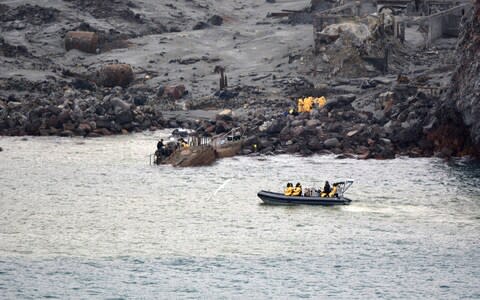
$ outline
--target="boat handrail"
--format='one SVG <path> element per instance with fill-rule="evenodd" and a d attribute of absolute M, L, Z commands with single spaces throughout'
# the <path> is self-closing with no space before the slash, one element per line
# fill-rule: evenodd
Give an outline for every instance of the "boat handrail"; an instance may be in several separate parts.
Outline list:
<path fill-rule="evenodd" d="M 241 127 L 235 127 L 237 128 L 233 128 L 229 131 L 225 133 L 220 134 L 212 137 L 211 140 L 211 144 L 215 147 L 219 146 L 223 144 L 222 141 L 224 141 L 226 136 L 227 137 L 232 136 L 232 140 L 237 136 L 236 134 L 237 132 L 241 134 L 239 134 L 240 139 L 244 136 L 244 132 L 243 132 Z"/>
<path fill-rule="evenodd" d="M 345 192 L 353 185 L 354 181 L 353 179 L 345 179 L 347 180 L 343 180 L 335 181 L 335 183 L 339 184 L 337 191 L 337 194 L 342 197 Z"/>
<path fill-rule="evenodd" d="M 339 188 L 338 194 L 341 196 L 353 185 L 354 181 L 355 180 L 349 179 L 345 180 L 343 180 L 336 182 L 341 184 Z"/>
<path fill-rule="evenodd" d="M 243 129 L 240 127 L 237 127 L 233 128 L 229 131 L 225 133 L 220 134 L 212 137 L 212 140 L 216 139 L 220 139 L 226 137 L 224 136 L 232 135 L 237 132 L 237 131 L 241 133 L 241 137 L 244 134 L 241 129 Z"/>

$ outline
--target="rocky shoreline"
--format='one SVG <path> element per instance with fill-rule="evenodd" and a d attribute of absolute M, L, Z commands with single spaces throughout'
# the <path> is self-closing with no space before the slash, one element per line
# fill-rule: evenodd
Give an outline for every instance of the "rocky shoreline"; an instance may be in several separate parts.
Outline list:
<path fill-rule="evenodd" d="M 172 8 L 188 22 L 182 23 L 177 20 L 161 26 L 158 19 L 148 17 L 146 10 L 132 0 L 119 5 L 111 15 L 104 15 L 107 6 L 91 6 L 88 17 L 92 24 L 85 23 L 86 16 L 72 19 L 71 13 L 78 10 L 76 1 L 59 2 L 56 8 L 26 5 L 11 7 L 2 3 L 0 47 L 3 74 L 0 79 L 0 135 L 73 136 L 94 137 L 176 127 L 192 129 L 205 136 L 226 132 L 235 127 L 245 128 L 247 139 L 242 154 L 246 156 L 255 152 L 266 154 L 297 153 L 304 155 L 334 153 L 341 157 L 388 159 L 403 156 L 479 156 L 478 124 L 473 121 L 478 114 L 478 87 L 478 69 L 455 68 L 451 58 L 460 56 L 461 65 L 468 65 L 467 60 L 476 59 L 476 44 L 479 4 L 476 12 L 465 25 L 463 37 L 455 54 L 456 39 L 442 40 L 428 51 L 399 46 L 393 55 L 391 72 L 386 74 L 369 66 L 355 62 L 355 74 L 345 70 L 335 69 L 335 44 L 326 48 L 322 57 L 314 56 L 312 47 L 301 47 L 265 60 L 267 65 L 275 66 L 274 71 L 264 72 L 261 66 L 256 69 L 232 68 L 228 87 L 218 85 L 218 74 L 214 74 L 212 67 L 229 62 L 210 53 L 202 56 L 204 49 L 197 47 L 198 55 L 182 55 L 176 59 L 161 59 L 167 55 L 140 38 L 152 36 L 159 44 L 178 45 L 175 34 L 204 31 L 206 35 L 228 27 L 228 18 L 219 16 L 215 10 L 189 18 L 180 12 L 192 5 L 202 5 L 199 1 Z M 78 29 L 95 31 L 102 39 L 101 55 L 83 53 L 75 49 L 67 51 L 60 46 L 63 35 Z M 308 113 L 288 114 L 289 109 L 297 106 L 296 99 L 303 96 L 326 96 L 327 104 Z M 233 33 L 233 39 L 249 41 L 246 36 L 251 26 L 259 26 L 263 29 L 281 25 L 283 30 L 297 32 L 299 24 L 269 23 L 246 24 Z M 165 117 L 169 112 L 180 109 L 226 111 L 211 118 L 188 116 Z M 402 64 L 409 60 L 416 67 L 407 75 L 398 74 Z M 126 76 L 124 71 L 105 71 L 107 66 L 126 66 L 133 74 Z M 100 20 L 109 21 L 112 26 L 118 25 L 123 31 L 111 31 Z M 131 43 L 146 44 L 146 48 L 132 49 Z M 132 62 L 128 63 L 127 55 L 141 55 Z M 35 39 L 49 36 L 41 46 Z M 19 32 L 29 39 L 14 39 Z M 452 72 L 454 85 L 447 88 Z M 181 28 L 179 24 L 190 24 L 193 28 Z M 461 99 L 473 104 L 465 108 Z M 268 2 L 262 4 L 259 9 L 268 9 Z M 140 54 L 149 50 L 147 57 Z M 122 81 L 115 77 L 121 73 Z M 172 71 L 177 79 L 172 81 Z"/>

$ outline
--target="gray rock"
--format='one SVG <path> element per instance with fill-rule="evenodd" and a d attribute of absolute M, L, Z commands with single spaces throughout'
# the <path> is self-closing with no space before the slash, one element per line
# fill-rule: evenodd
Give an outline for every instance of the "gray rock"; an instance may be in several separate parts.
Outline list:
<path fill-rule="evenodd" d="M 310 150 L 315 151 L 322 150 L 324 147 L 323 143 L 316 137 L 311 137 L 308 141 L 307 145 Z"/>
<path fill-rule="evenodd" d="M 292 127 L 303 126 L 304 122 L 303 120 L 295 120 L 291 122 L 290 126 Z"/>
<path fill-rule="evenodd" d="M 326 148 L 336 148 L 341 145 L 340 144 L 339 140 L 336 138 L 330 138 L 326 140 L 323 143 Z"/>
<path fill-rule="evenodd" d="M 292 136 L 294 137 L 298 137 L 302 135 L 303 135 L 303 134 L 305 130 L 303 126 L 296 126 L 298 127 L 294 127 L 291 131 Z"/>
<path fill-rule="evenodd" d="M 217 15 L 214 15 L 210 18 L 209 18 L 208 22 L 213 25 L 218 26 L 222 25 L 223 23 L 223 18 L 221 16 Z"/>
<path fill-rule="evenodd" d="M 110 99 L 110 104 L 113 109 L 115 114 L 119 114 L 120 112 L 130 110 L 131 108 L 131 104 L 128 103 L 117 97 L 113 97 L 115 98 Z"/>
<path fill-rule="evenodd" d="M 7 103 L 7 107 L 12 110 L 14 110 L 20 108 L 22 105 L 22 103 L 20 102 L 11 101 Z"/>
<path fill-rule="evenodd" d="M 147 101 L 147 96 L 143 94 L 139 94 L 134 97 L 134 104 L 137 106 L 141 106 L 145 105 L 145 104 Z"/>
<path fill-rule="evenodd" d="M 286 123 L 285 119 L 274 119 L 265 131 L 269 134 L 276 134 L 281 132 L 284 127 Z"/>
<path fill-rule="evenodd" d="M 338 101 L 344 104 L 350 104 L 357 99 L 355 94 L 345 94 L 343 95 L 339 95 L 337 98 Z"/>
<path fill-rule="evenodd" d="M 320 125 L 322 123 L 318 120 L 314 119 L 310 120 L 309 119 L 306 123 L 306 127 L 314 128 Z"/>

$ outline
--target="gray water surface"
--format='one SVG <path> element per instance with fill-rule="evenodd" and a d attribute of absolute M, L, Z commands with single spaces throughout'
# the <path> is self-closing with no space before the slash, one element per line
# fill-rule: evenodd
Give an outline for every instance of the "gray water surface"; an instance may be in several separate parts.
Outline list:
<path fill-rule="evenodd" d="M 439 159 L 338 160 L 328 156 L 299 157 L 286 155 L 271 157 L 239 157 L 221 160 L 211 167 L 176 169 L 169 166 L 149 166 L 148 156 L 165 131 L 95 139 L 33 138 L 0 138 L 0 144 L 4 149 L 0 156 L 0 299 L 29 298 L 119 299 L 124 298 L 221 298 L 225 299 L 302 298 L 401 298 L 480 298 L 480 255 L 479 248 L 480 218 L 480 165 L 474 162 L 458 161 L 448 163 Z M 256 194 L 260 189 L 281 190 L 286 182 L 300 182 L 305 186 L 322 186 L 325 180 L 333 181 L 341 178 L 354 178 L 355 183 L 347 194 L 353 201 L 351 205 L 339 207 L 281 207 L 262 205 Z"/>

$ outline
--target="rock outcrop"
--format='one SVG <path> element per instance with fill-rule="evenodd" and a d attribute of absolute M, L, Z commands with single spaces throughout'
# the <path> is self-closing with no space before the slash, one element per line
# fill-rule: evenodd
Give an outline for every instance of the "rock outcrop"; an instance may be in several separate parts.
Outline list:
<path fill-rule="evenodd" d="M 446 96 L 444 103 L 439 109 L 436 116 L 437 120 L 434 130 L 430 131 L 430 136 L 435 142 L 437 147 L 454 155 L 475 154 L 480 153 L 480 115 L 480 0 L 475 0 L 475 11 L 467 22 L 465 22 L 461 38 L 460 38 L 457 51 L 459 59 L 457 63 L 457 67 L 452 77 L 451 84 Z"/>

